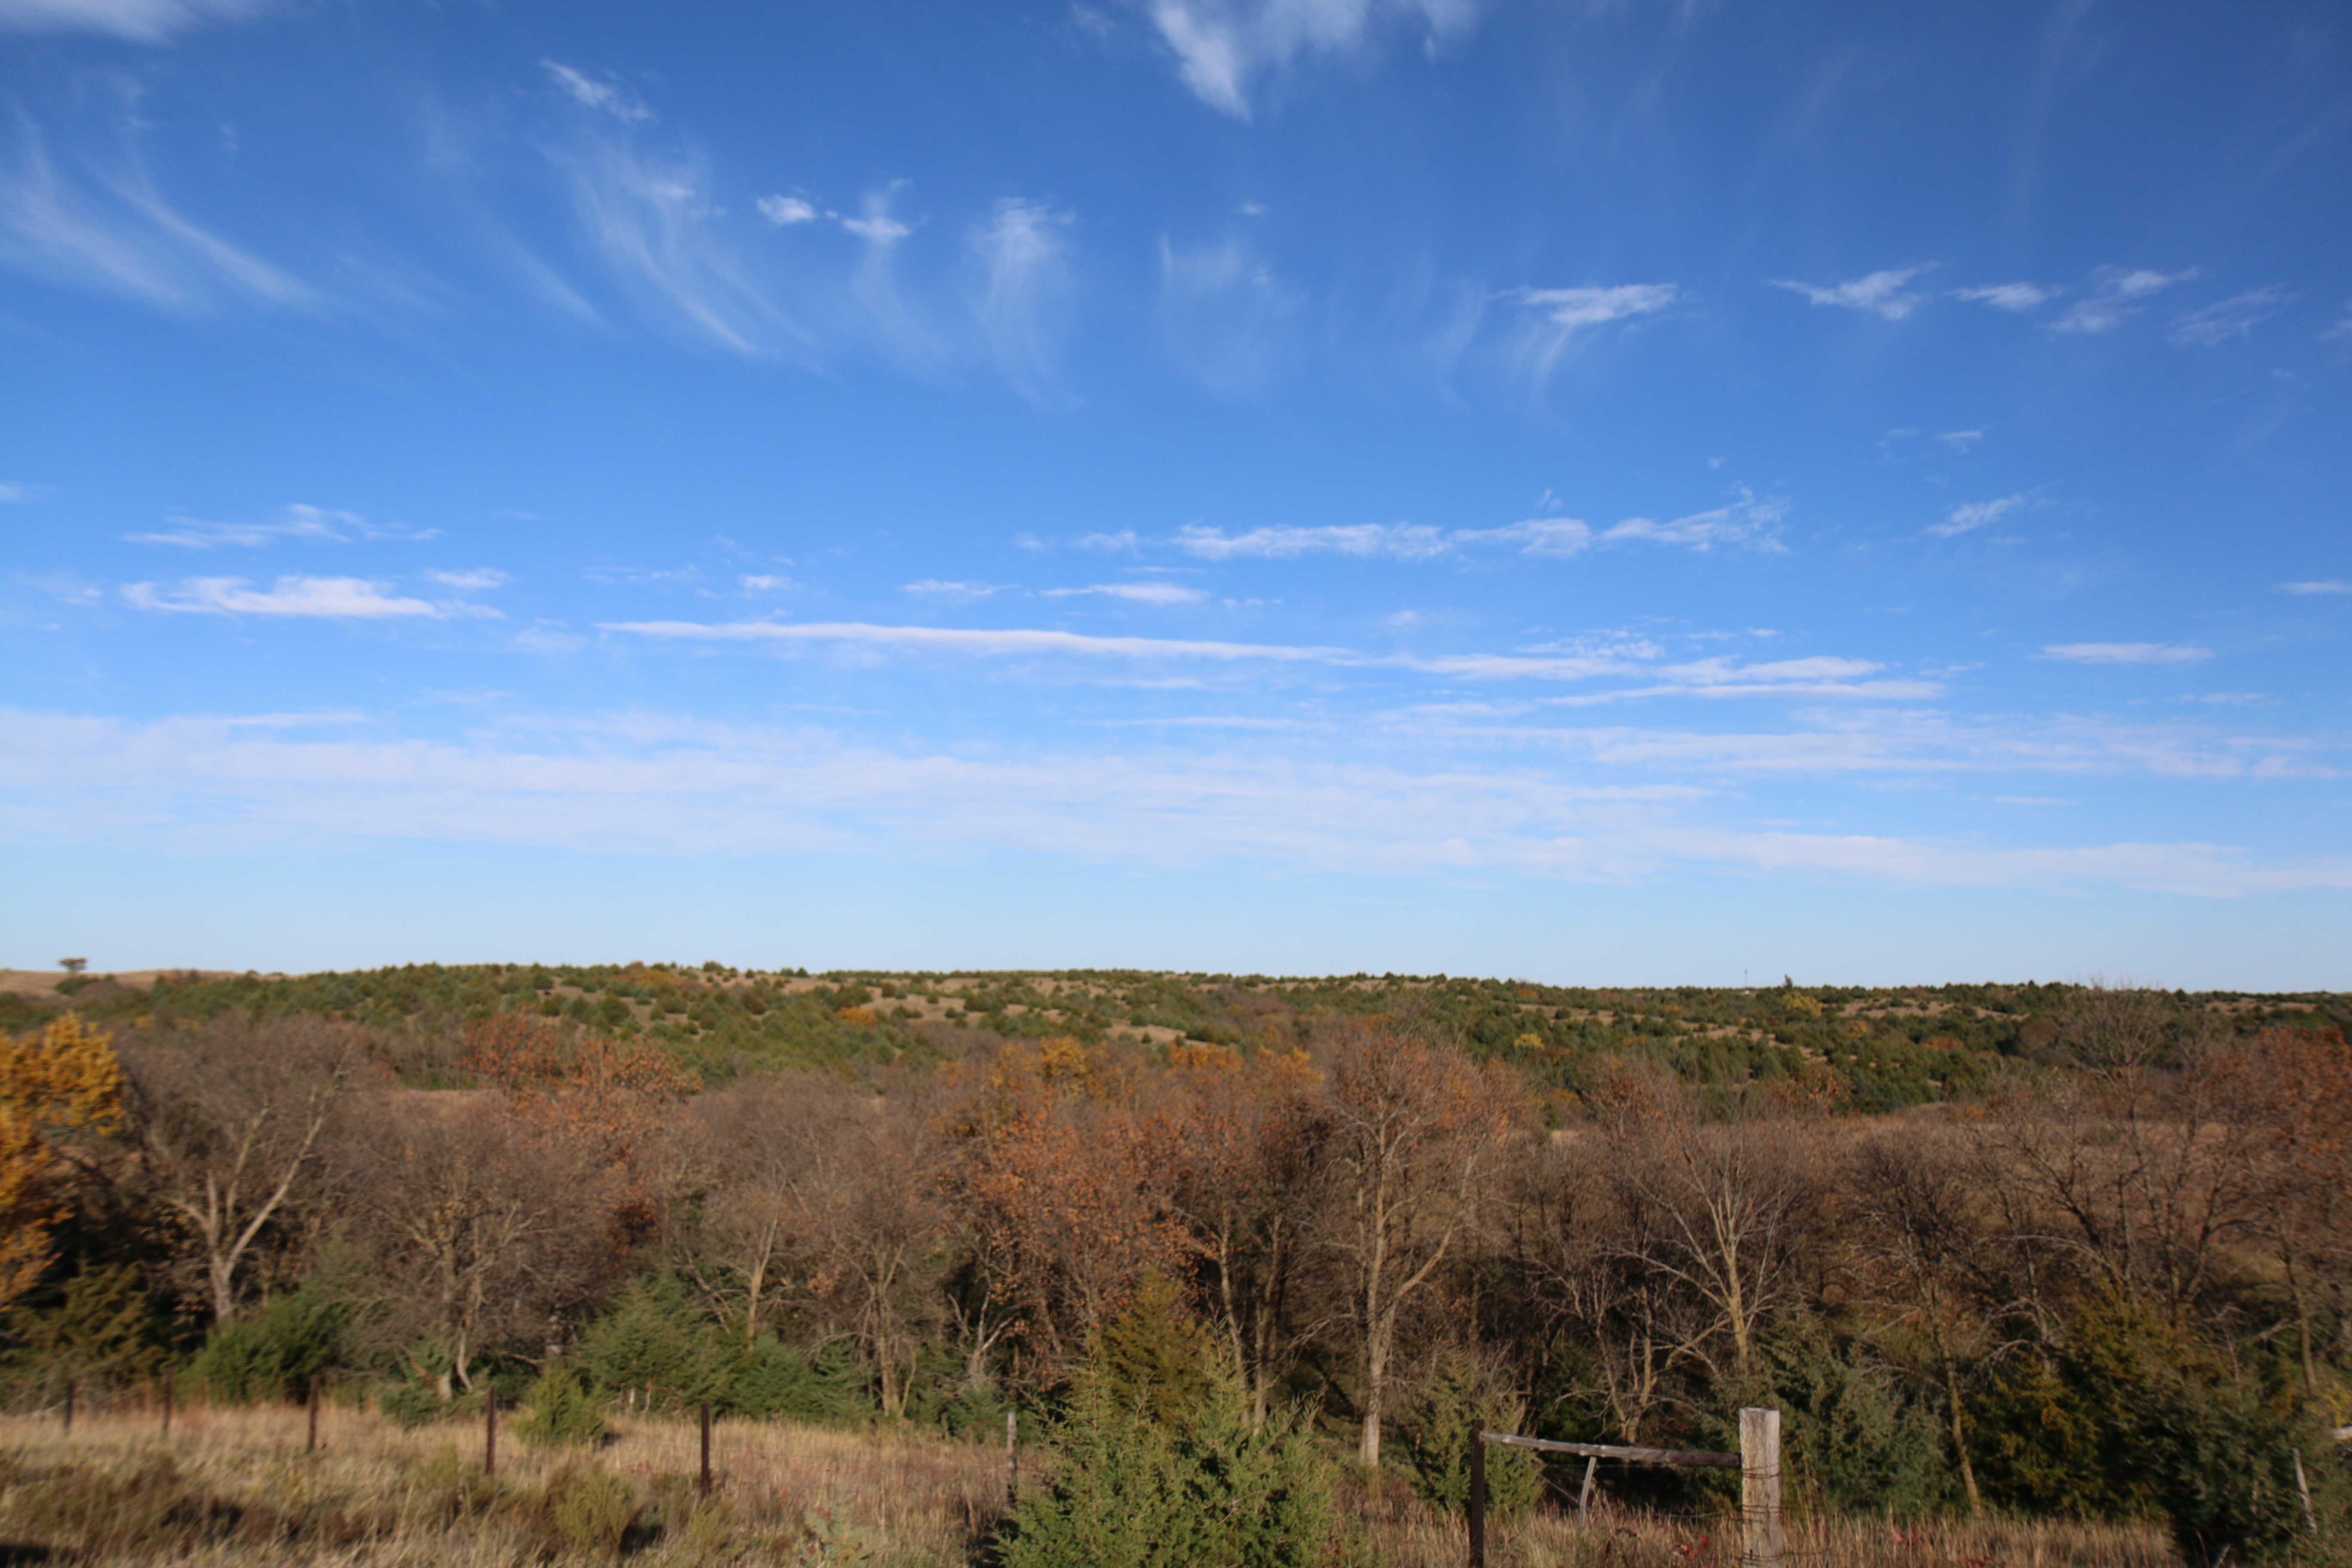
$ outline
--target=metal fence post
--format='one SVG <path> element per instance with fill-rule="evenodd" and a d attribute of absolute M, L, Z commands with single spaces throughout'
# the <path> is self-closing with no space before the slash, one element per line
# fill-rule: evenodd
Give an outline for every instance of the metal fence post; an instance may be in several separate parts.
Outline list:
<path fill-rule="evenodd" d="M 1784 1568 L 1785 1539 L 1781 1508 L 1780 1414 L 1776 1408 L 1742 1408 L 1739 1416 L 1742 1487 L 1742 1568 Z"/>

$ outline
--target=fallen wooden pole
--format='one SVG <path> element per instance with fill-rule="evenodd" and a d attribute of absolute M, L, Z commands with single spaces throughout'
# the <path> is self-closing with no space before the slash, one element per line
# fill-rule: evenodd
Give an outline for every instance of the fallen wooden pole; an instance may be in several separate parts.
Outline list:
<path fill-rule="evenodd" d="M 1733 1454 L 1561 1442 L 1508 1435 L 1484 1433 L 1483 1442 L 1551 1452 L 1559 1452 L 1593 1458 L 1604 1458 L 1681 1467 L 1740 1468 L 1741 1456 Z"/>

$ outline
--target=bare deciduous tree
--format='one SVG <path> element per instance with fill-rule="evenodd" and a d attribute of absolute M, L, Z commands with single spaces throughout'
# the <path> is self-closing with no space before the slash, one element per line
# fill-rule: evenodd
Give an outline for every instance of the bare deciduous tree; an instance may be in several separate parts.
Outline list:
<path fill-rule="evenodd" d="M 130 1036 L 117 1046 L 130 1084 L 131 1122 L 146 1183 L 191 1238 L 205 1296 L 216 1323 L 236 1317 L 245 1266 L 272 1224 L 284 1218 L 304 1184 L 317 1173 L 320 1141 L 362 1063 L 356 1036 L 349 1029 L 312 1019 L 289 1018 L 256 1025 L 226 1021 L 198 1031 Z"/>
<path fill-rule="evenodd" d="M 1500 1069 L 1481 1069 L 1461 1055 L 1386 1029 L 1357 1026 L 1343 1033 L 1333 1048 L 1322 1110 L 1327 1121 L 1326 1178 L 1330 1192 L 1320 1243 L 1339 1264 L 1361 1380 L 1360 1460 L 1377 1467 L 1401 1316 L 1406 1305 L 1478 1223 L 1491 1168 L 1524 1127 L 1524 1089 Z"/>
<path fill-rule="evenodd" d="M 511 1345 L 535 1351 L 553 1337 L 552 1326 L 590 1301 L 621 1262 L 611 1247 L 598 1170 L 581 1156 L 577 1143 L 534 1135 L 497 1095 L 448 1096 L 396 1092 L 375 1098 L 346 1153 L 352 1204 L 349 1228 L 382 1292 L 373 1331 L 395 1348 L 435 1352 L 416 1365 L 447 1394 L 456 1387 L 470 1387 L 472 1368 L 486 1351 Z"/>

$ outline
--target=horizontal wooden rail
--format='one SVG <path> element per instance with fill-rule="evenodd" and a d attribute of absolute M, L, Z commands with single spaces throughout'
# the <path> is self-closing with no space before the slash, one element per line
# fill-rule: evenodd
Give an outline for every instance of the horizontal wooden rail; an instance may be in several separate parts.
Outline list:
<path fill-rule="evenodd" d="M 1560 1442 L 1505 1434 L 1483 1433 L 1484 1442 L 1596 1458 L 1604 1458 L 1683 1467 L 1740 1468 L 1742 1458 L 1736 1454 Z"/>

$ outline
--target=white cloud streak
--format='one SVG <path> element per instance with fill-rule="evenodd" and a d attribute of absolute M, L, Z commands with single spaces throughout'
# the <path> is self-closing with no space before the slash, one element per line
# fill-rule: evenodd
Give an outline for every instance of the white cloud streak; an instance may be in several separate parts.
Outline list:
<path fill-rule="evenodd" d="M 1958 504 L 1951 509 L 1945 522 L 1929 526 L 1927 531 L 1932 535 L 1948 538 L 1975 531 L 2027 504 L 2030 496 L 2019 493 L 1986 501 Z"/>
<path fill-rule="evenodd" d="M 665 640 L 731 643 L 829 643 L 994 657 L 1024 655 L 1065 655 L 1127 659 L 1155 658 L 1202 658 L 1219 661 L 1327 662 L 1360 660 L 1340 648 L 1123 637 L 1098 637 L 1050 629 L 977 629 L 885 626 L 859 623 L 788 623 L 768 622 L 708 624 L 671 621 L 603 623 L 600 629 Z"/>
<path fill-rule="evenodd" d="M 2095 335 L 2113 331 L 2143 307 L 2144 302 L 2159 293 L 2199 276 L 2196 268 L 2170 274 L 2145 268 L 2128 270 L 2108 267 L 2095 276 L 2095 291 L 2052 324 L 2054 330 L 2079 335 Z"/>
<path fill-rule="evenodd" d="M 756 199 L 756 208 L 763 218 L 772 225 L 781 227 L 814 222 L 819 215 L 813 205 L 800 197 L 769 194 Z"/>
<path fill-rule="evenodd" d="M 1433 36 L 1454 31 L 1467 24 L 1474 11 L 1470 0 L 1148 0 L 1148 13 L 1162 42 L 1174 57 L 1182 80 L 1204 103 L 1236 119 L 1248 120 L 1251 79 L 1307 53 L 1350 53 L 1365 47 L 1374 23 L 1385 16 L 1417 21 Z"/>
<path fill-rule="evenodd" d="M 64 843 L 138 835 L 198 843 L 426 839 L 732 855 L 817 850 L 858 853 L 879 844 L 953 853 L 994 848 L 1144 865 L 1193 866 L 1236 861 L 1396 876 L 1460 868 L 1563 879 L 1622 881 L 1697 865 L 1822 875 L 1871 882 L 1943 887 L 2122 887 L 2212 898 L 2352 886 L 2352 860 L 2338 855 L 2268 862 L 2226 845 L 2119 843 L 2029 848 L 1875 835 L 1768 831 L 1693 818 L 1706 795 L 1674 784 L 1576 785 L 1538 772 L 1464 767 L 1423 771 L 1274 758 L 1038 754 L 1023 758 L 896 753 L 818 731 L 745 729 L 640 717 L 522 736 L 483 734 L 466 742 L 305 736 L 299 727 L 190 717 L 148 723 L 13 712 L 0 766 L 7 834 Z"/>
<path fill-rule="evenodd" d="M 1841 308 L 1876 315 L 1890 321 L 1906 319 L 1923 301 L 1923 296 L 1906 288 L 1909 282 L 1927 269 L 1922 266 L 1906 268 L 1880 270 L 1862 278 L 1825 287 L 1790 279 L 1773 279 L 1769 285 L 1803 295 L 1815 306 Z"/>
<path fill-rule="evenodd" d="M 2277 312 L 2294 298 L 2287 290 L 2274 285 L 2250 290 L 2180 317 L 2174 324 L 2169 334 L 2171 341 L 2180 346 L 2211 348 L 2251 335 L 2253 328 Z"/>
<path fill-rule="evenodd" d="M 581 71 L 551 59 L 541 59 L 541 65 L 555 86 L 581 106 L 608 115 L 627 125 L 651 121 L 653 114 L 625 86 L 609 77 L 600 81 Z"/>
<path fill-rule="evenodd" d="M 1499 298 L 1520 305 L 1523 312 L 1507 351 L 1525 377 L 1538 386 L 1549 380 L 1579 336 L 1612 323 L 1664 312 L 1676 302 L 1679 292 L 1674 284 L 1652 283 L 1558 289 L 1522 288 L 1507 291 Z"/>
<path fill-rule="evenodd" d="M 2210 649 L 2192 646 L 2147 643 L 2077 643 L 2048 646 L 2042 650 L 2045 657 L 2062 661 L 2095 665 L 2178 665 L 2200 662 L 2210 657 Z"/>
<path fill-rule="evenodd" d="M 2352 582 L 2337 579 L 2292 582 L 2280 584 L 2280 591 L 2294 595 L 2339 595 L 2352 594 Z"/>
<path fill-rule="evenodd" d="M 1006 197 L 997 203 L 988 220 L 973 233 L 971 244 L 980 280 L 973 303 L 974 317 L 998 366 L 1017 389 L 1034 399 L 1055 390 L 1054 347 L 1059 336 L 1061 312 L 1069 289 L 1066 232 L 1073 221 L 1071 216 L 1038 202 Z"/>
<path fill-rule="evenodd" d="M 175 595 L 145 582 L 125 585 L 122 597 L 139 608 L 171 613 L 332 619 L 447 618 L 451 614 L 470 612 L 472 607 L 440 605 L 418 599 L 388 595 L 381 584 L 355 577 L 279 576 L 269 590 L 251 588 L 246 579 L 236 577 L 194 578 L 182 583 Z"/>
<path fill-rule="evenodd" d="M 1601 531 L 1576 518 L 1538 518 L 1494 528 L 1447 531 L 1422 524 L 1266 525 L 1234 535 L 1207 525 L 1185 525 L 1170 542 L 1185 552 L 1207 560 L 1277 559 L 1324 554 L 1424 562 L 1486 546 L 1516 545 L 1523 555 L 1567 559 L 1597 545 L 1644 542 L 1682 546 L 1704 552 L 1736 544 L 1769 552 L 1784 550 L 1775 531 L 1789 511 L 1789 502 L 1744 491 L 1724 507 L 1664 521 L 1632 517 Z"/>
<path fill-rule="evenodd" d="M 1959 300 L 1982 303 L 2001 310 L 2020 314 L 2032 311 L 2058 296 L 2060 289 L 2029 282 L 2014 282 L 1950 290 L 1948 297 Z"/>
<path fill-rule="evenodd" d="M 1083 587 L 1044 590 L 1045 597 L 1064 597 L 1097 595 L 1152 605 L 1170 606 L 1199 603 L 1209 596 L 1204 590 L 1170 582 L 1139 582 L 1093 585 Z"/>
<path fill-rule="evenodd" d="M 1369 524 L 1307 526 L 1286 525 L 1264 526 L 1229 536 L 1220 529 L 1195 524 L 1183 526 L 1172 542 L 1186 553 L 1208 560 L 1276 559 L 1321 554 L 1424 561 L 1446 553 L 1452 546 L 1444 531 L 1424 524 Z"/>
<path fill-rule="evenodd" d="M 265 7 L 260 0 L 0 0 L 0 31 L 41 32 L 79 31 L 106 33 L 139 43 L 163 44 L 183 32 L 208 23 L 237 21 L 260 13 Z"/>
<path fill-rule="evenodd" d="M 111 162 L 68 173 L 51 158 L 40 129 L 20 119 L 13 158 L 0 176 L 0 263 L 62 286 L 119 294 L 166 310 L 193 313 L 232 302 L 310 310 L 320 303 L 313 291 L 292 275 L 225 240 L 184 216 L 160 192 L 134 147 L 126 145 Z"/>

